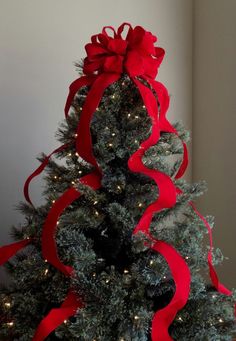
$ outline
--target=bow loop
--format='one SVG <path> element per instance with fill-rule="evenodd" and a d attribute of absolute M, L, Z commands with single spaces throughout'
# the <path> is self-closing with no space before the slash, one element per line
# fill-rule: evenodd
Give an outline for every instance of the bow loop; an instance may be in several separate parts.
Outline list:
<path fill-rule="evenodd" d="M 91 42 L 85 46 L 87 54 L 84 64 L 83 72 L 87 74 L 116 73 L 121 74 L 124 72 L 128 73 L 131 77 L 140 76 L 147 76 L 154 79 L 156 76 L 160 65 L 164 56 L 164 50 L 153 45 L 157 41 L 157 37 L 150 32 L 144 30 L 141 26 L 136 26 L 134 29 L 129 23 L 123 23 L 116 32 L 114 28 L 110 26 L 105 26 L 102 31 L 103 32 L 93 36 L 92 35 Z M 121 36 L 126 26 L 128 26 L 128 31 L 125 39 Z M 107 31 L 108 29 L 112 30 L 114 36 L 109 36 Z"/>

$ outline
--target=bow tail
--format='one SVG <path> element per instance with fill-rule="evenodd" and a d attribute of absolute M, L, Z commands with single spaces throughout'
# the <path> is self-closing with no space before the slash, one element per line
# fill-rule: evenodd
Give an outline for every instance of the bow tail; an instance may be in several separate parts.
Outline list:
<path fill-rule="evenodd" d="M 191 277 L 189 269 L 186 263 L 182 257 L 174 248 L 174 247 L 162 241 L 157 241 L 152 247 L 152 249 L 161 254 L 167 262 L 173 277 L 175 284 L 175 293 L 170 303 L 162 309 L 156 312 L 153 318 L 152 325 L 152 341 L 171 341 L 172 339 L 168 333 L 168 329 L 171 324 L 176 316 L 177 312 L 183 308 L 187 302 L 189 296 L 190 288 Z"/>
<path fill-rule="evenodd" d="M 83 306 L 82 302 L 78 300 L 78 298 L 75 293 L 71 290 L 70 289 L 61 307 L 57 308 L 53 308 L 48 314 L 40 323 L 36 330 L 36 331 L 32 340 L 35 341 L 42 341 L 46 339 L 49 335 L 52 332 L 70 317 L 76 314 L 77 309 L 83 307 Z"/>
<path fill-rule="evenodd" d="M 32 239 L 30 237 L 29 239 L 25 239 L 21 241 L 16 242 L 11 244 L 0 247 L 0 265 L 2 265 L 5 263 L 19 251 L 25 247 L 27 245 L 31 243 Z"/>
<path fill-rule="evenodd" d="M 172 207 L 176 202 L 176 188 L 169 176 L 157 170 L 152 170 L 146 167 L 142 162 L 142 157 L 146 150 L 158 141 L 160 136 L 160 126 L 158 118 L 158 110 L 155 97 L 151 90 L 145 86 L 139 81 L 133 78 L 134 82 L 138 88 L 148 113 L 151 118 L 153 123 L 152 132 L 148 139 L 142 142 L 140 148 L 128 159 L 128 165 L 131 171 L 142 173 L 154 179 L 159 189 L 159 198 L 147 208 L 133 232 L 134 235 L 139 231 L 144 232 L 155 243 L 151 248 L 162 255 L 169 265 L 174 280 L 176 285 L 176 290 L 174 296 L 168 305 L 155 313 L 152 323 L 152 341 L 167 341 L 172 340 L 168 332 L 168 329 L 178 311 L 183 308 L 187 301 L 189 296 L 191 278 L 188 266 L 183 258 L 173 247 L 162 241 L 158 241 L 151 236 L 149 230 L 153 214 L 165 208 Z"/>

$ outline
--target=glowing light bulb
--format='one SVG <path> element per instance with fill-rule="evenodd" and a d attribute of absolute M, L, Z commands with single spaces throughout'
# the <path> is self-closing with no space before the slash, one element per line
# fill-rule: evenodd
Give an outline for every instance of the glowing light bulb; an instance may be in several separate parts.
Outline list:
<path fill-rule="evenodd" d="M 58 178 L 56 174 L 54 177 L 54 179 L 57 179 Z"/>
<path fill-rule="evenodd" d="M 219 321 L 221 323 L 223 323 L 224 322 L 222 318 L 220 318 Z"/>
<path fill-rule="evenodd" d="M 98 211 L 97 211 L 95 211 L 95 215 L 97 215 L 98 217 L 99 213 Z"/>
<path fill-rule="evenodd" d="M 108 279 L 107 278 L 105 282 L 108 283 L 109 283 L 110 280 Z"/>
<path fill-rule="evenodd" d="M 180 321 L 183 321 L 182 317 L 178 317 L 179 322 Z"/>
<path fill-rule="evenodd" d="M 96 199 L 94 202 L 94 204 L 95 206 L 98 202 Z"/>
<path fill-rule="evenodd" d="M 151 265 L 154 263 L 152 259 L 150 262 L 150 266 Z"/>
<path fill-rule="evenodd" d="M 49 270 L 47 268 L 44 273 L 44 275 L 48 275 L 47 274 Z"/>
<path fill-rule="evenodd" d="M 140 203 L 139 202 L 138 207 L 142 207 L 142 205 L 144 204 Z"/>
<path fill-rule="evenodd" d="M 11 303 L 9 302 L 5 302 L 4 306 L 5 304 L 5 307 L 9 308 L 11 305 Z"/>
<path fill-rule="evenodd" d="M 10 327 L 11 327 L 15 324 L 14 323 L 13 321 L 9 322 L 6 324 Z"/>
<path fill-rule="evenodd" d="M 62 321 L 64 322 L 65 325 L 67 322 L 67 320 Z"/>
<path fill-rule="evenodd" d="M 107 144 L 111 147 L 114 145 L 111 143 Z"/>
<path fill-rule="evenodd" d="M 79 173 L 80 174 L 83 172 L 80 170 Z"/>
<path fill-rule="evenodd" d="M 55 203 L 55 200 L 52 200 L 52 203 Z"/>
<path fill-rule="evenodd" d="M 139 316 L 135 315 L 134 318 L 136 320 L 140 319 L 139 318 Z"/>
<path fill-rule="evenodd" d="M 70 153 L 68 153 L 68 156 L 72 156 L 72 154 Z"/>
<path fill-rule="evenodd" d="M 128 116 L 128 118 L 132 115 L 130 113 L 126 116 Z"/>
<path fill-rule="evenodd" d="M 140 117 L 137 115 L 135 115 L 135 118 L 138 119 Z"/>
<path fill-rule="evenodd" d="M 117 134 L 113 133 L 112 132 L 112 136 L 115 136 Z"/>
<path fill-rule="evenodd" d="M 128 273 L 130 272 L 126 269 L 124 269 L 124 272 L 125 274 Z"/>

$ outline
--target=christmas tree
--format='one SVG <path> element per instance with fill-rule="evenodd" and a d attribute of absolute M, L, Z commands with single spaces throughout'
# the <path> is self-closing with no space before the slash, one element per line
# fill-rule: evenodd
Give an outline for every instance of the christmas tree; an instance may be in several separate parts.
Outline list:
<path fill-rule="evenodd" d="M 42 154 L 39 158 L 41 165 L 27 180 L 25 186 L 26 202 L 20 203 L 19 208 L 26 220 L 20 227 L 12 227 L 12 234 L 16 243 L 0 248 L 0 259 L 11 276 L 10 286 L 1 286 L 1 324 L 0 339 L 20 341 L 37 340 L 122 341 L 213 340 L 232 340 L 235 332 L 234 315 L 235 295 L 219 282 L 214 266 L 221 263 L 224 258 L 219 249 L 212 249 L 211 238 L 209 247 L 205 240 L 206 233 L 210 235 L 215 221 L 212 216 L 202 217 L 192 202 L 207 189 L 204 181 L 191 184 L 181 178 L 187 166 L 187 153 L 186 144 L 189 140 L 189 134 L 179 122 L 171 125 L 165 117 L 169 102 L 168 92 L 162 84 L 154 80 L 165 50 L 153 46 L 157 38 L 139 26 L 133 28 L 125 23 L 118 28 L 117 32 L 111 27 L 105 27 L 101 34 L 92 37 L 91 43 L 86 45 L 87 57 L 77 65 L 80 76 L 71 86 L 65 109 L 66 117 L 60 125 L 56 135 L 62 146 L 48 156 Z M 28 189 L 31 180 L 45 169 L 44 204 L 35 208 L 29 196 Z M 124 39 L 121 32 L 128 25 L 128 34 Z M 206 276 L 209 268 L 211 284 Z M 108 29 L 113 31 L 114 37 L 109 36 Z"/>

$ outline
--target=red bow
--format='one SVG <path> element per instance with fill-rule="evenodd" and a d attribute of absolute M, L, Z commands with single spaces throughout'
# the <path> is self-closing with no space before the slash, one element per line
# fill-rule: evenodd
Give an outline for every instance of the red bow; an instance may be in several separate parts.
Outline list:
<path fill-rule="evenodd" d="M 118 28 L 117 33 L 112 27 L 108 26 L 104 27 L 101 33 L 91 37 L 91 43 L 88 43 L 85 47 L 88 56 L 85 58 L 83 70 L 84 74 L 102 73 L 107 72 L 118 73 L 120 74 L 124 72 L 128 73 L 132 77 L 144 75 L 154 79 L 158 73 L 158 68 L 162 61 L 165 53 L 164 49 L 153 46 L 157 39 L 151 32 L 145 31 L 140 25 L 133 28 L 128 23 L 124 23 Z M 126 25 L 130 26 L 125 40 L 122 37 L 122 33 Z M 109 27 L 113 32 L 113 37 L 109 36 L 106 31 Z"/>

